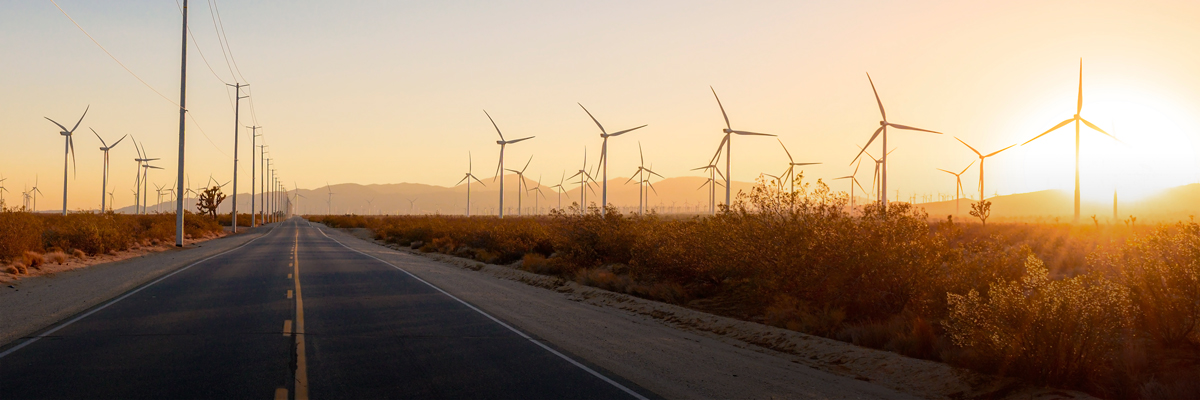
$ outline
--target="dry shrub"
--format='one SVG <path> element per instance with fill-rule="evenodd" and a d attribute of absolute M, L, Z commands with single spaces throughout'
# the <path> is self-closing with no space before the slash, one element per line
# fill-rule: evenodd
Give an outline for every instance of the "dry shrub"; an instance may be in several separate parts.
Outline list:
<path fill-rule="evenodd" d="M 22 254 L 20 264 L 36 269 L 40 270 L 41 265 L 44 265 L 45 259 L 42 254 L 30 251 L 27 251 Z"/>
<path fill-rule="evenodd" d="M 992 283 L 986 298 L 973 289 L 965 295 L 948 294 L 950 313 L 944 326 L 953 343 L 972 352 L 967 361 L 972 367 L 1021 377 L 1040 383 L 1093 388 L 1106 385 L 1108 379 L 1112 379 L 1130 326 L 1128 322 L 1134 311 L 1128 289 L 1095 274 L 1060 280 L 1049 280 L 1048 271 L 1039 259 L 1031 255 L 1026 260 L 1026 275 L 1019 281 L 1001 281 Z"/>
<path fill-rule="evenodd" d="M 6 268 L 6 272 L 15 275 L 21 275 L 28 274 L 28 267 L 24 264 L 18 261 L 10 265 Z"/>
<path fill-rule="evenodd" d="M 615 274 L 611 271 L 600 268 L 595 268 L 591 269 L 583 269 L 577 271 L 575 281 L 581 284 L 621 293 L 628 293 L 635 284 L 629 277 Z"/>
<path fill-rule="evenodd" d="M 559 262 L 554 259 L 549 259 L 542 255 L 537 253 L 529 253 L 522 258 L 521 269 L 530 272 L 546 275 L 561 275 L 564 271 Z"/>
<path fill-rule="evenodd" d="M 85 253 L 78 249 L 76 249 L 72 251 L 71 256 L 79 260 L 83 260 L 85 257 Z"/>
<path fill-rule="evenodd" d="M 45 255 L 47 262 L 52 262 L 61 265 L 68 260 L 68 256 L 64 252 L 60 251 L 49 252 Z"/>

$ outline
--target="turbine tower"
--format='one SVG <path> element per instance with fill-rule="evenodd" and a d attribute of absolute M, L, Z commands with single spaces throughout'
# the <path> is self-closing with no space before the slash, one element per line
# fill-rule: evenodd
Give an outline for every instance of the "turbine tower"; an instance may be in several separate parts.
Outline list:
<path fill-rule="evenodd" d="M 112 145 L 107 145 L 105 141 L 98 135 L 94 129 L 89 128 L 101 142 L 103 146 L 99 149 L 104 152 L 102 174 L 103 174 L 102 181 L 102 202 L 100 212 L 104 213 L 107 208 L 105 199 L 107 191 L 107 182 L 109 167 L 109 151 L 121 142 L 127 135 L 124 136 L 117 141 Z"/>
<path fill-rule="evenodd" d="M 504 181 L 503 177 L 504 165 L 504 151 L 507 144 L 512 144 L 534 138 L 534 136 L 519 139 L 509 140 L 505 140 L 498 126 L 486 111 L 487 110 L 483 110 L 496 130 L 500 138 L 496 143 L 501 146 L 498 165 L 496 170 L 497 176 L 500 180 L 499 205 L 499 217 L 503 219 L 504 209 Z"/>
<path fill-rule="evenodd" d="M 472 157 L 469 151 L 469 168 L 463 179 L 458 182 L 456 186 L 463 183 L 465 180 L 467 184 L 467 195 L 466 216 L 470 218 L 470 203 L 471 183 L 471 179 L 485 186 L 478 178 L 473 175 L 473 164 Z"/>
<path fill-rule="evenodd" d="M 602 193 L 601 216 L 605 215 L 605 209 L 607 205 L 607 142 L 608 138 L 618 136 L 631 131 L 645 127 L 647 124 L 613 133 L 607 133 L 603 127 L 582 104 L 578 103 L 589 116 L 594 121 L 601 131 L 601 137 L 603 140 L 601 157 L 600 161 L 602 178 Z"/>
<path fill-rule="evenodd" d="M 887 134 L 889 126 L 897 129 L 906 130 L 910 130 L 941 134 L 940 132 L 891 123 L 887 121 L 885 110 L 871 79 L 868 72 L 867 75 L 877 102 L 881 114 L 880 127 L 876 130 L 867 143 L 856 157 L 850 162 L 852 164 L 859 159 L 867 147 L 882 133 L 882 155 L 880 161 L 880 190 L 882 194 L 880 198 L 883 214 L 886 215 L 887 202 L 887 198 L 886 194 L 887 190 Z"/>
<path fill-rule="evenodd" d="M 1080 59 L 1079 82 L 1076 113 L 1073 117 L 1063 121 L 1041 134 L 1022 144 L 1023 146 L 1047 134 L 1073 122 L 1075 126 L 1075 179 L 1074 202 L 1074 216 L 1073 223 L 1078 223 L 1080 215 L 1080 171 L 1079 167 L 1080 151 L 1080 124 L 1081 122 L 1090 128 L 1119 141 L 1119 139 L 1103 130 L 1094 124 L 1081 117 L 1081 112 L 1083 103 L 1082 86 L 1082 59 Z"/>
<path fill-rule="evenodd" d="M 43 117 L 61 128 L 60 135 L 64 136 L 65 141 L 64 146 L 64 183 L 63 200 L 62 215 L 66 216 L 67 212 L 68 164 L 68 156 L 73 163 L 74 161 L 73 141 L 72 137 L 74 130 L 78 128 L 90 107 L 90 104 L 77 122 L 74 127 L 68 130 L 65 126 L 47 117 Z"/>
<path fill-rule="evenodd" d="M 728 207 L 731 203 L 731 134 L 755 136 L 769 136 L 773 137 L 777 135 L 735 130 L 732 129 L 727 115 L 714 89 L 710 86 L 720 108 L 727 127 L 723 131 L 725 134 L 721 143 L 718 147 L 718 156 L 720 153 L 720 146 L 725 146 L 726 171 L 725 174 L 726 204 Z"/>

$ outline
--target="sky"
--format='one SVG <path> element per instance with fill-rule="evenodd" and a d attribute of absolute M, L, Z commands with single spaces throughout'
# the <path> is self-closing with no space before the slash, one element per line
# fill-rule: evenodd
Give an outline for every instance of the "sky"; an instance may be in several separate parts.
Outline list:
<path fill-rule="evenodd" d="M 493 176 L 499 151 L 485 108 L 508 138 L 537 136 L 506 149 L 507 167 L 519 167 L 532 157 L 527 175 L 550 183 L 581 168 L 584 153 L 594 169 L 601 145 L 599 131 L 577 103 L 585 105 L 610 132 L 648 123 L 648 127 L 609 140 L 609 178 L 624 180 L 637 169 L 639 143 L 648 166 L 664 176 L 698 176 L 722 139 L 723 119 L 709 86 L 719 93 L 734 129 L 777 134 L 798 162 L 822 162 L 804 169 L 807 181 L 852 174 L 852 160 L 877 127 L 880 116 L 866 73 L 870 73 L 891 121 L 946 133 L 889 132 L 888 196 L 954 192 L 954 177 L 936 169 L 961 170 L 978 157 L 953 138 L 957 137 L 985 153 L 1026 141 L 1073 115 L 1083 60 L 1084 117 L 1119 138 L 1119 142 L 1085 127 L 1081 134 L 1081 181 L 1084 200 L 1139 199 L 1166 188 L 1198 182 L 1200 139 L 1200 54 L 1200 3 L 1189 1 L 1019 1 L 997 2 L 925 1 L 683 1 L 537 2 L 289 1 L 223 2 L 192 0 L 189 9 L 186 166 L 191 187 L 233 180 L 234 100 L 226 83 L 245 82 L 239 125 L 259 125 L 276 171 L 289 187 L 318 188 L 330 183 L 378 184 L 408 182 L 450 186 L 461 180 L 471 155 L 476 176 Z M 131 134 L 164 169 L 149 171 L 150 183 L 172 187 L 177 169 L 181 15 L 177 1 L 55 1 L 119 62 L 113 60 L 50 1 L 0 1 L 0 173 L 10 206 L 35 179 L 45 196 L 37 201 L 39 210 L 61 209 L 64 138 L 45 116 L 70 126 L 91 106 L 74 137 L 78 172 L 68 178 L 70 210 L 99 207 L 103 156 L 92 128 L 110 142 Z M 1074 188 L 1074 128 L 1066 127 L 1026 145 L 1010 149 L 986 161 L 986 195 Z M 775 138 L 737 136 L 732 143 L 733 179 L 745 181 L 784 170 L 788 159 Z M 118 207 L 131 205 L 136 154 L 128 139 L 111 151 L 110 184 Z M 238 192 L 249 192 L 252 153 L 249 131 L 242 128 L 238 143 Z M 978 198 L 978 162 L 962 176 L 965 192 Z M 869 161 L 858 170 L 859 181 L 870 183 L 873 167 Z M 881 142 L 867 149 L 878 157 Z"/>

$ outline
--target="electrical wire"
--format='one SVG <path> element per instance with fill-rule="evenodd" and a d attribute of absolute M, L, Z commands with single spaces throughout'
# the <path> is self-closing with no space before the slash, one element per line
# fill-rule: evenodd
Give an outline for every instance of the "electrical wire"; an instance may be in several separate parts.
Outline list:
<path fill-rule="evenodd" d="M 217 5 L 215 0 L 209 0 L 216 12 L 216 16 L 217 20 L 220 25 L 220 31 L 225 43 L 225 47 L 229 52 L 229 57 L 233 64 L 234 69 L 237 70 L 237 75 L 241 78 L 243 82 L 249 82 L 241 73 L 236 62 L 236 58 L 234 57 L 225 32 L 219 11 L 219 6 Z"/>
<path fill-rule="evenodd" d="M 82 32 L 107 55 L 127 72 L 149 89 L 171 104 L 179 108 L 183 108 L 176 102 L 175 102 L 158 91 L 141 78 L 118 59 L 94 38 L 53 0 L 50 0 L 52 4 L 78 28 Z M 230 155 L 226 153 L 218 146 L 212 140 L 206 133 L 192 114 L 190 110 L 184 109 L 185 113 L 192 119 L 193 124 L 201 133 L 213 147 L 228 158 L 233 159 Z"/>

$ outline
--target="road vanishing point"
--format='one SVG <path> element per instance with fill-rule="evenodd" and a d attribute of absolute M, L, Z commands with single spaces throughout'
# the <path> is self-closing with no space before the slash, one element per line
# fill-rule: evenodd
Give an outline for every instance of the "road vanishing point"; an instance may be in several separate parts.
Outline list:
<path fill-rule="evenodd" d="M 0 399 L 44 398 L 184 398 L 349 399 L 388 398 L 642 399 L 658 396 L 532 336 L 388 262 L 346 246 L 303 219 L 295 218 L 265 228 L 270 231 L 240 246 L 190 264 L 0 348 Z"/>

